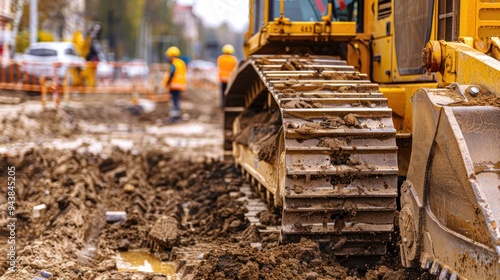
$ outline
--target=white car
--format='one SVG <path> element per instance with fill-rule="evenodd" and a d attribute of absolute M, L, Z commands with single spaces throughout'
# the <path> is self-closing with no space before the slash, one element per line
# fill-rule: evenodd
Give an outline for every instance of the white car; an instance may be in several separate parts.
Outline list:
<path fill-rule="evenodd" d="M 54 78 L 56 71 L 55 63 L 61 63 L 57 68 L 57 76 L 60 78 L 66 77 L 68 69 L 73 68 L 83 69 L 86 61 L 77 53 L 75 45 L 70 42 L 40 42 L 31 44 L 22 57 L 21 71 L 30 75 L 38 78 L 43 76 L 49 78 Z"/>
<path fill-rule="evenodd" d="M 208 71 L 212 71 L 217 69 L 217 67 L 216 63 L 210 61 L 200 60 L 194 60 L 190 62 L 187 65 L 189 69 L 195 70 Z"/>
<path fill-rule="evenodd" d="M 149 68 L 145 61 L 137 59 L 135 59 L 131 61 L 123 64 L 121 68 L 121 72 L 125 74 L 127 78 L 141 77 L 143 78 L 148 76 L 149 72 Z"/>
<path fill-rule="evenodd" d="M 43 76 L 49 79 L 54 78 L 56 70 L 55 63 L 59 62 L 61 64 L 57 68 L 57 75 L 60 80 L 65 77 L 69 79 L 69 85 L 73 84 L 71 80 L 72 76 L 68 74 L 68 70 L 72 68 L 81 70 L 86 67 L 86 60 L 78 53 L 74 44 L 70 42 L 39 42 L 31 44 L 22 57 L 21 71 L 31 76 L 38 78 Z M 113 77 L 114 70 L 114 66 L 109 63 L 105 60 L 103 55 L 99 55 L 101 60 L 97 65 L 96 74 L 96 78 L 108 79 Z"/>
<path fill-rule="evenodd" d="M 203 82 L 218 83 L 218 73 L 217 64 L 213 62 L 209 61 L 201 60 L 194 60 L 187 64 L 189 79 L 193 82 Z"/>

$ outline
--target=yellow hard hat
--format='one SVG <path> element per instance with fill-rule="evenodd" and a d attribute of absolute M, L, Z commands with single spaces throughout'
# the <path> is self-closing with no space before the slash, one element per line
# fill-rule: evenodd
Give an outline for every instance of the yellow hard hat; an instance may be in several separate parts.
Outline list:
<path fill-rule="evenodd" d="M 169 47 L 166 52 L 165 51 L 166 56 L 172 57 L 176 57 L 180 56 L 181 52 L 180 52 L 179 48 L 178 48 L 174 46 L 170 47 Z"/>
<path fill-rule="evenodd" d="M 227 44 L 223 46 L 222 51 L 223 53 L 228 54 L 233 54 L 235 50 L 233 46 L 231 44 Z"/>

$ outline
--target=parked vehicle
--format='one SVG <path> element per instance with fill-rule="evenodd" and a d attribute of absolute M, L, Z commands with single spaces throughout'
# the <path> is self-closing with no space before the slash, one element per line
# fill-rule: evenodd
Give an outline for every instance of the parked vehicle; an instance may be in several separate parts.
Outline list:
<path fill-rule="evenodd" d="M 37 79 L 43 76 L 48 79 L 52 79 L 57 71 L 57 75 L 59 79 L 65 78 L 69 80 L 69 84 L 78 84 L 85 80 L 82 70 L 87 66 L 87 61 L 78 52 L 74 43 L 68 42 L 39 42 L 31 45 L 21 57 L 21 72 Z M 107 62 L 102 54 L 102 59 L 98 62 L 96 72 L 96 78 L 108 79 L 113 77 L 114 69 L 113 65 Z"/>
<path fill-rule="evenodd" d="M 187 65 L 189 73 L 189 77 L 192 82 L 205 82 L 216 83 L 218 82 L 217 73 L 217 66 L 214 62 L 202 60 L 193 60 Z"/>
<path fill-rule="evenodd" d="M 22 57 L 21 72 L 37 78 L 44 77 L 50 78 L 54 77 L 56 70 L 59 78 L 66 77 L 69 73 L 69 69 L 80 70 L 85 66 L 85 59 L 80 56 L 77 52 L 74 44 L 69 42 L 39 42 L 31 44 Z M 56 64 L 60 62 L 60 65 L 56 69 Z"/>
<path fill-rule="evenodd" d="M 188 68 L 192 69 L 193 70 L 201 70 L 210 71 L 215 70 L 217 69 L 217 65 L 214 62 L 202 60 L 193 60 L 188 64 Z"/>
<path fill-rule="evenodd" d="M 139 59 L 135 59 L 128 62 L 121 67 L 121 71 L 125 76 L 129 78 L 138 77 L 147 77 L 149 70 L 148 66 L 145 61 Z"/>

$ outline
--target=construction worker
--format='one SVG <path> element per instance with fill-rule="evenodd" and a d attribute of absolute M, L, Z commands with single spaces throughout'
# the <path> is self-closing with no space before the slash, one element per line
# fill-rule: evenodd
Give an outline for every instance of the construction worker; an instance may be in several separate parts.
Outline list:
<path fill-rule="evenodd" d="M 219 72 L 219 80 L 221 84 L 221 107 L 224 108 L 225 93 L 230 76 L 237 64 L 237 58 L 233 55 L 235 50 L 233 46 L 229 44 L 225 44 L 222 49 L 223 54 L 218 57 L 217 64 Z"/>
<path fill-rule="evenodd" d="M 166 73 L 162 83 L 170 94 L 170 96 L 172 103 L 172 107 L 170 113 L 170 117 L 167 121 L 172 123 L 180 121 L 181 117 L 180 110 L 180 97 L 182 92 L 186 90 L 187 76 L 186 65 L 184 61 L 178 58 L 181 54 L 179 49 L 174 46 L 168 48 L 165 53 L 169 60 L 170 66 L 170 71 Z"/>

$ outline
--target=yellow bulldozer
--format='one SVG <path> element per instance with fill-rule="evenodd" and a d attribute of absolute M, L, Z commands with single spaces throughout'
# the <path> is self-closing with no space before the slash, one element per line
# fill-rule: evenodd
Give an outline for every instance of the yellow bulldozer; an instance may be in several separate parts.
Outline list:
<path fill-rule="evenodd" d="M 246 58 L 234 72 L 226 90 L 224 118 L 224 156 L 230 156 L 266 200 L 282 213 L 281 242 L 292 242 L 303 237 L 317 240 L 338 256 L 379 256 L 384 254 L 397 224 L 400 230 L 402 263 L 408 267 L 420 266 L 443 279 L 500 279 L 500 107 L 500 0 L 416 0 L 412 1 L 368 0 L 250 0 L 250 20 L 244 46 Z"/>

